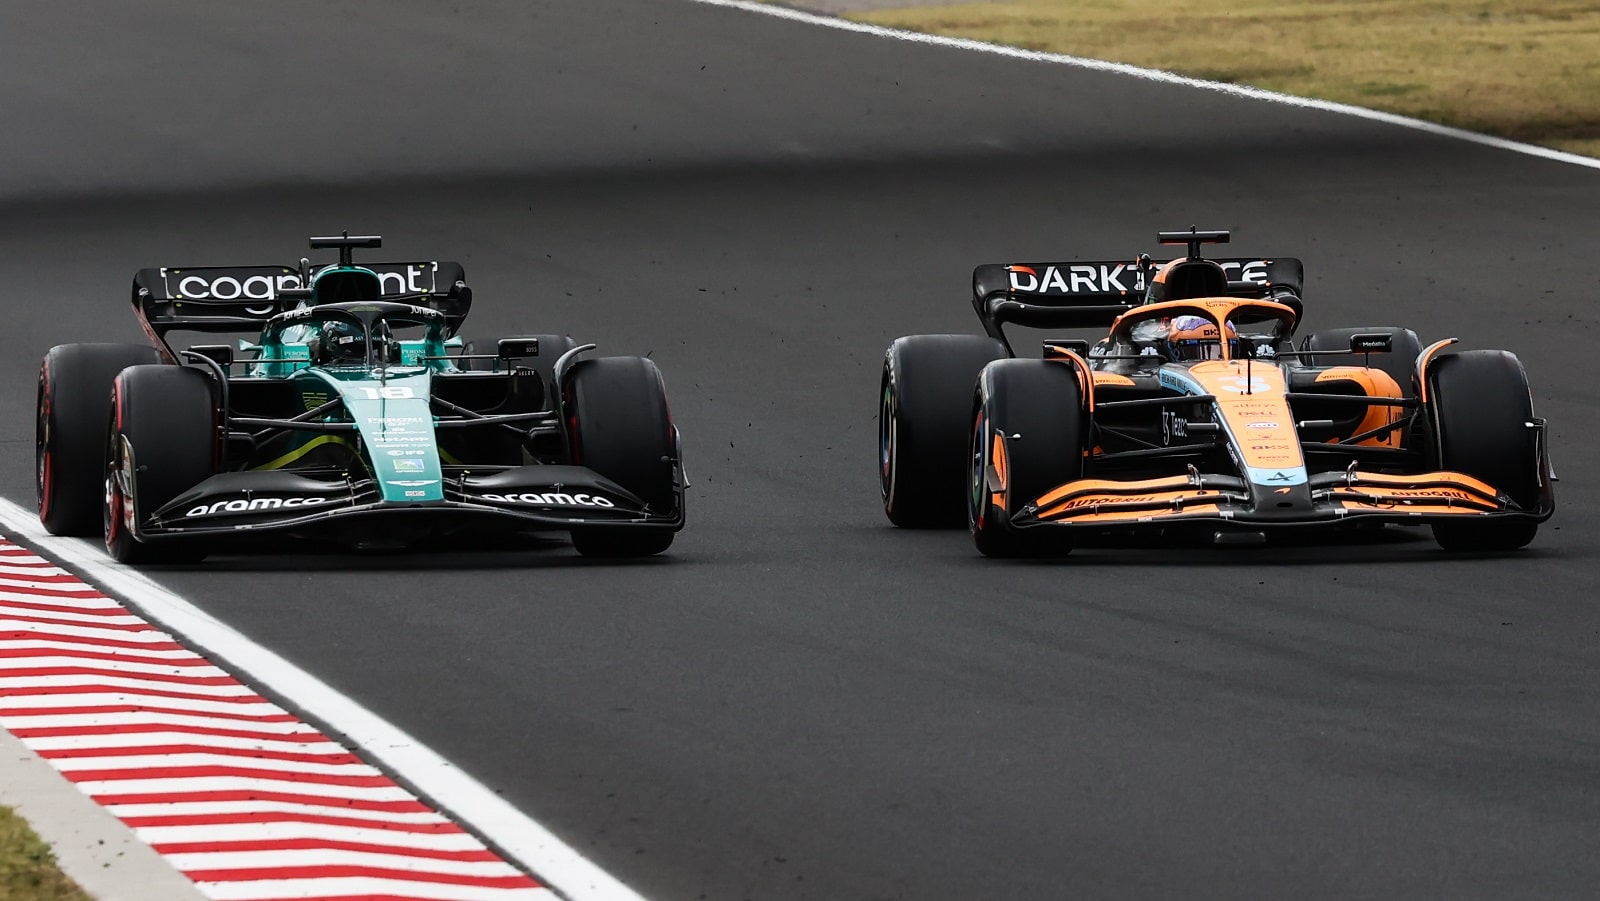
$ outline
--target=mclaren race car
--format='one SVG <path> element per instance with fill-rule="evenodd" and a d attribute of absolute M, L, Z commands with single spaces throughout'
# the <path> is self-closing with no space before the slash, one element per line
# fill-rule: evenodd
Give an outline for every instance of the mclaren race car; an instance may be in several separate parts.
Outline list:
<path fill-rule="evenodd" d="M 1298 259 L 1202 259 L 1201 245 L 1228 242 L 1228 231 L 1159 232 L 1161 244 L 1186 244 L 1186 256 L 1167 261 L 981 265 L 974 272 L 974 305 L 987 335 L 910 335 L 889 346 L 881 381 L 880 470 L 883 506 L 893 524 L 913 528 L 967 524 L 981 553 L 992 556 L 1060 554 L 1089 532 L 1130 535 L 1194 532 L 1221 542 L 1255 542 L 1286 529 L 1338 530 L 1370 523 L 1428 524 L 1442 548 L 1459 551 L 1516 549 L 1527 545 L 1555 508 L 1544 420 L 1535 416 L 1524 368 L 1512 353 L 1496 350 L 1455 351 L 1452 338 L 1422 346 L 1414 331 L 1397 327 L 1334 329 L 1294 339 L 1302 314 L 1303 266 Z M 1018 359 L 1004 330 L 1007 324 L 1043 329 L 1110 328 L 1099 341 L 1043 340 L 1042 358 Z"/>
<path fill-rule="evenodd" d="M 323 266 L 143 269 L 134 276 L 132 306 L 150 344 L 71 344 L 54 347 L 44 356 L 38 386 L 36 453 L 39 515 L 47 531 L 64 536 L 101 533 L 112 557 L 130 563 L 197 559 L 218 546 L 240 547 L 268 534 L 360 545 L 412 546 L 455 533 L 567 532 L 584 555 L 641 556 L 665 551 L 685 521 L 680 437 L 670 418 L 662 377 L 652 361 L 638 357 L 584 358 L 595 346 L 552 335 L 502 338 L 481 353 L 457 336 L 472 303 L 461 264 L 448 261 L 355 265 L 353 250 L 380 247 L 379 237 L 312 237 L 312 249 L 337 249 L 339 263 Z M 168 338 L 173 331 L 251 333 L 254 340 L 176 348 Z"/>

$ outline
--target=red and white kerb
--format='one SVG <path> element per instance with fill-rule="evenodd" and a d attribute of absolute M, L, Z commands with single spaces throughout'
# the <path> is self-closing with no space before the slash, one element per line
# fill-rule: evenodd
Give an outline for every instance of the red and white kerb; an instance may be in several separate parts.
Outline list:
<path fill-rule="evenodd" d="M 428 899 L 450 901 L 550 901 L 554 894 L 372 766 L 70 573 L 14 544 L 0 540 L 0 725 L 48 761 L 196 883 L 203 895 L 222 901 L 323 898 Z"/>

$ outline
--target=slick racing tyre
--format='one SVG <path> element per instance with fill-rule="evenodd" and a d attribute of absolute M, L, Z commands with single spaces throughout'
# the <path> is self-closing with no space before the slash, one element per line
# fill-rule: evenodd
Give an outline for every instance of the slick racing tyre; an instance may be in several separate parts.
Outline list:
<path fill-rule="evenodd" d="M 126 368 L 113 382 L 109 432 L 105 457 L 103 530 L 106 549 L 115 560 L 129 564 L 197 561 L 205 556 L 205 547 L 191 540 L 174 543 L 148 544 L 137 539 L 133 529 L 149 515 L 215 473 L 217 425 L 211 378 L 196 366 L 155 365 Z"/>
<path fill-rule="evenodd" d="M 978 551 L 989 557 L 1010 557 L 1068 553 L 1071 548 L 1063 530 L 1046 526 L 1021 531 L 1010 526 L 1010 518 L 1052 488 L 1083 477 L 1086 425 L 1077 371 L 1067 363 L 1028 359 L 997 361 L 986 366 L 979 377 L 969 442 L 967 518 Z M 1000 484 L 991 484 L 991 470 Z"/>
<path fill-rule="evenodd" d="M 1434 446 L 1439 469 L 1472 475 L 1510 496 L 1519 506 L 1531 511 L 1539 507 L 1539 457 L 1533 430 L 1527 424 L 1534 414 L 1525 371 L 1515 355 L 1499 350 L 1476 350 L 1437 358 L 1429 367 L 1430 386 L 1428 412 L 1433 424 Z M 1530 519 L 1502 518 L 1483 520 L 1466 519 L 1434 523 L 1432 531 L 1440 547 L 1453 551 L 1505 551 L 1526 547 L 1538 533 L 1538 523 Z"/>
<path fill-rule="evenodd" d="M 959 528 L 963 521 L 963 476 L 968 446 L 970 402 L 979 373 L 988 363 L 1008 357 L 1003 345 L 991 337 L 966 335 L 921 335 L 898 338 L 887 350 L 880 387 L 880 491 L 885 513 L 895 526 L 911 528 Z"/>
<path fill-rule="evenodd" d="M 103 494 L 103 460 L 111 402 L 112 384 L 118 373 L 128 366 L 157 363 L 160 357 L 154 347 L 129 344 L 80 344 L 56 345 L 42 359 L 37 389 L 36 444 L 36 482 L 39 517 L 44 528 L 54 535 L 91 536 L 100 528 Z"/>
<path fill-rule="evenodd" d="M 628 490 L 646 503 L 652 513 L 667 516 L 679 513 L 682 500 L 675 473 L 677 445 L 661 374 L 653 362 L 642 357 L 611 357 L 580 361 L 571 367 L 565 378 L 564 404 L 573 463 L 590 469 Z M 650 556 L 668 550 L 676 534 L 671 527 L 629 526 L 576 527 L 571 534 L 576 549 L 585 556 L 616 557 Z"/>
<path fill-rule="evenodd" d="M 1405 399 L 1414 399 L 1417 395 L 1415 380 L 1415 365 L 1423 349 L 1420 340 L 1414 330 L 1397 327 L 1370 327 L 1366 328 L 1341 328 L 1314 333 L 1305 337 L 1300 350 L 1319 351 L 1349 350 L 1351 338 L 1356 335 L 1383 334 L 1391 336 L 1392 350 L 1387 353 L 1362 354 L 1358 353 L 1330 354 L 1302 358 L 1309 366 L 1361 366 L 1380 370 L 1392 377 L 1400 388 Z"/>

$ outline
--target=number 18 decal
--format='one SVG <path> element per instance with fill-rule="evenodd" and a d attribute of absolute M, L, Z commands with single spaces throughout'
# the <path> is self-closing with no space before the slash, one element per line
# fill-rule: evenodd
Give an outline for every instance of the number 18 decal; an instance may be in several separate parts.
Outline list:
<path fill-rule="evenodd" d="M 368 386 L 361 386 L 361 389 L 369 400 L 388 399 L 409 399 L 415 397 L 413 389 L 406 386 L 385 386 L 375 388 Z"/>

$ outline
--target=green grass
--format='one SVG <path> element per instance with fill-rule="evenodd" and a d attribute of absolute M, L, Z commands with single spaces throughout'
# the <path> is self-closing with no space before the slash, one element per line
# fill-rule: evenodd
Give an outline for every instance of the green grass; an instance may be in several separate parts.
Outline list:
<path fill-rule="evenodd" d="M 1579 153 L 1600 156 L 1600 3 L 1481 0 L 1477 2 L 1424 2 L 1420 0 L 1238 0 L 1225 4 L 1204 0 L 1003 0 L 999 2 L 917 7 L 856 14 L 852 19 L 899 28 L 1126 63 L 1213 80 L 1346 103 Z"/>
<path fill-rule="evenodd" d="M 58 869 L 52 851 L 11 808 L 0 806 L 0 901 L 93 901 L 88 895 Z"/>

